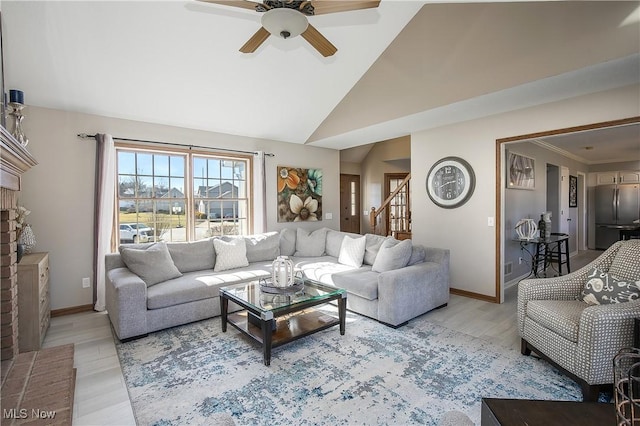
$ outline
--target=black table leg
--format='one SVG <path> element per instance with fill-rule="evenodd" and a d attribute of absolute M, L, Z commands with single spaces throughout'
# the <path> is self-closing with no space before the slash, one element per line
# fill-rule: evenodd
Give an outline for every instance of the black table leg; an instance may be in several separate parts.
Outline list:
<path fill-rule="evenodd" d="M 227 330 L 227 322 L 228 304 L 229 300 L 221 295 L 220 294 L 219 300 L 220 298 L 221 312 L 221 324 L 222 332 L 226 332 Z"/>
<path fill-rule="evenodd" d="M 346 297 L 343 297 L 339 299 L 338 300 L 339 318 L 340 324 L 340 334 L 344 336 L 346 329 L 346 304 L 347 300 Z"/>
<path fill-rule="evenodd" d="M 569 239 L 565 240 L 565 252 L 567 269 L 567 273 L 570 273 L 571 271 L 570 264 L 569 249 L 568 240 Z"/>
<path fill-rule="evenodd" d="M 263 358 L 265 367 L 270 365 L 271 357 L 272 342 L 273 322 L 276 319 L 270 319 L 268 320 L 261 320 L 261 324 L 263 341 Z"/>

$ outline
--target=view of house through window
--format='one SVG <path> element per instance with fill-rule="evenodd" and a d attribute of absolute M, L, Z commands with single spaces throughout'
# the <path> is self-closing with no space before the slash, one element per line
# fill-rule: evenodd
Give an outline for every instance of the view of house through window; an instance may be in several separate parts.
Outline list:
<path fill-rule="evenodd" d="M 119 243 L 138 243 L 156 241 L 192 241 L 218 235 L 244 235 L 249 233 L 249 182 L 247 178 L 250 162 L 250 158 L 234 157 L 175 151 L 162 151 L 117 147 L 117 169 L 118 173 L 117 192 Z"/>

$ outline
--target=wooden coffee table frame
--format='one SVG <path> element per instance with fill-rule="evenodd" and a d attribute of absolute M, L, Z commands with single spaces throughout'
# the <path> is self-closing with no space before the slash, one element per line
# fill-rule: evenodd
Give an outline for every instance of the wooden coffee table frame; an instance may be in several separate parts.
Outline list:
<path fill-rule="evenodd" d="M 270 365 L 271 349 L 339 324 L 341 336 L 345 334 L 347 292 L 337 288 L 332 294 L 282 307 L 275 310 L 260 310 L 246 301 L 239 298 L 226 290 L 239 286 L 248 285 L 245 283 L 234 286 L 220 288 L 221 318 L 222 333 L 227 331 L 227 324 L 230 324 L 251 339 L 262 345 L 263 349 L 263 356 L 265 367 Z M 316 306 L 323 305 L 335 300 L 337 301 L 339 318 L 328 319 L 329 315 L 313 308 Z M 229 301 L 232 301 L 246 310 L 228 314 Z M 250 323 L 247 318 L 249 312 L 253 313 L 260 324 L 260 327 Z M 288 326 L 282 325 L 274 329 L 275 324 L 289 321 Z M 306 285 L 324 288 L 316 283 L 305 284 Z M 284 315 L 291 315 L 284 320 Z M 328 287 L 327 291 L 335 290 Z"/>

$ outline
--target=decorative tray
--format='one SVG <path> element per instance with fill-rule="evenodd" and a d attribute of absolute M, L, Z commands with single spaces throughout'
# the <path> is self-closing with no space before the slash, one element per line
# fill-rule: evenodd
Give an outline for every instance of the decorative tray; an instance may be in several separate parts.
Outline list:
<path fill-rule="evenodd" d="M 271 285 L 273 284 L 271 280 L 262 277 L 259 281 L 260 289 L 262 292 L 272 294 L 286 294 L 295 293 L 300 291 L 304 289 L 304 281 L 297 278 L 294 280 L 295 284 L 290 286 L 284 287 L 278 287 Z"/>

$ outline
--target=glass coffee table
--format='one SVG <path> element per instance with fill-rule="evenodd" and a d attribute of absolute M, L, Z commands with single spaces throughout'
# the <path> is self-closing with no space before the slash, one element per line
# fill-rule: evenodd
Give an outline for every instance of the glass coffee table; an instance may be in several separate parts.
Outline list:
<path fill-rule="evenodd" d="M 305 278 L 302 285 L 298 285 L 298 291 L 284 291 L 261 286 L 259 280 L 220 288 L 221 318 L 222 332 L 226 332 L 228 323 L 253 340 L 261 344 L 263 348 L 263 359 L 266 366 L 270 365 L 272 348 L 276 347 L 339 324 L 341 336 L 345 334 L 346 303 L 347 291 L 330 286 Z M 314 308 L 337 300 L 338 310 L 338 319 L 331 313 Z M 229 300 L 240 306 L 245 310 L 228 314 Z"/>

